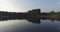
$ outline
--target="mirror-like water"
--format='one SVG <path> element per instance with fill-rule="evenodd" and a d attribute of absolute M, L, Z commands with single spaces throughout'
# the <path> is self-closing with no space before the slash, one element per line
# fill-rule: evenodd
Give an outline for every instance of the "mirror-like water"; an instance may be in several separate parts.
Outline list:
<path fill-rule="evenodd" d="M 7 31 L 16 32 L 60 32 L 60 21 L 56 21 L 55 19 L 55 21 L 47 20 L 40 20 L 40 22 L 39 23 L 35 22 L 30 22 L 27 20 L 8 20 L 6 21 L 0 21 L 0 31 L 3 32 L 9 32 Z"/>

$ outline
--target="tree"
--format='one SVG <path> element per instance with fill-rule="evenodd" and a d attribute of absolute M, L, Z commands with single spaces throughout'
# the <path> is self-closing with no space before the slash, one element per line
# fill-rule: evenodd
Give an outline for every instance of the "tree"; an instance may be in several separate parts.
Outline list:
<path fill-rule="evenodd" d="M 53 9 L 51 12 L 52 13 L 54 13 Z"/>

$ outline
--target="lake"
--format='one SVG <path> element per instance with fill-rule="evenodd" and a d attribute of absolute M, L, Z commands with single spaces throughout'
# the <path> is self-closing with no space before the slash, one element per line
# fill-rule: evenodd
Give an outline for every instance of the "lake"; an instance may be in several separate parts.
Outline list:
<path fill-rule="evenodd" d="M 3 20 L 5 21 L 0 21 L 0 32 L 60 32 L 60 21 L 54 20 L 55 21 L 49 20 L 42 20 L 34 22 L 29 20 Z"/>

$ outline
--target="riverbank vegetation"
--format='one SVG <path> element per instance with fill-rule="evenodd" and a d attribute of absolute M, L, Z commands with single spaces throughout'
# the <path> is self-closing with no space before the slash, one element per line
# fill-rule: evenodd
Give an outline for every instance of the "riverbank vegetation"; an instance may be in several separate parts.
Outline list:
<path fill-rule="evenodd" d="M 60 12 L 55 12 L 53 11 L 49 13 L 45 13 L 47 14 L 47 18 L 54 19 L 60 19 Z"/>

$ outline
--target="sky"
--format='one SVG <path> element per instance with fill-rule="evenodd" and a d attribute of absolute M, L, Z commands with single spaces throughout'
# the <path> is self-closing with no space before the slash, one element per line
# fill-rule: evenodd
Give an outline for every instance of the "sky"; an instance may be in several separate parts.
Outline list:
<path fill-rule="evenodd" d="M 37 9 L 41 9 L 42 12 L 49 12 L 53 10 L 59 12 L 60 10 L 60 0 L 0 0 L 0 11 L 4 11 L 13 12 L 27 12 L 28 10 Z"/>

